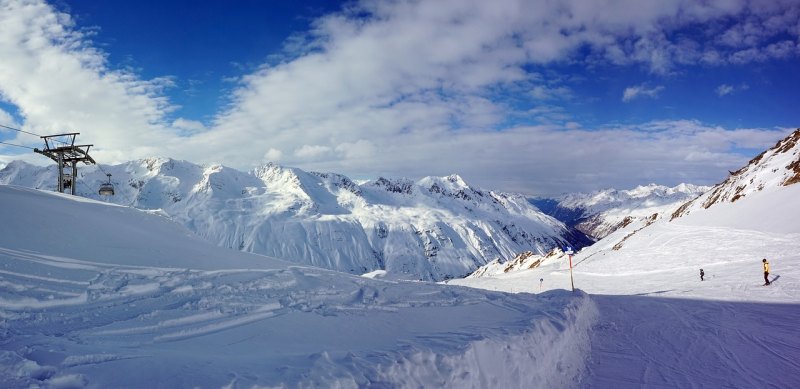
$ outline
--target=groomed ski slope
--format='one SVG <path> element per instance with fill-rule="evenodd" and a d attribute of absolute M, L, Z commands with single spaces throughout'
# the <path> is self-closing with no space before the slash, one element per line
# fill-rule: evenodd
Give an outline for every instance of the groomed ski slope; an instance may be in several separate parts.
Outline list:
<path fill-rule="evenodd" d="M 588 388 L 795 388 L 800 387 L 800 224 L 800 184 L 778 190 L 759 192 L 733 203 L 724 203 L 669 222 L 665 218 L 646 228 L 639 223 L 618 231 L 573 257 L 573 275 L 575 287 L 587 292 L 599 311 L 598 320 L 592 327 L 590 352 L 586 375 L 577 386 Z M 547 262 L 539 268 L 489 277 L 455 280 L 450 283 L 501 291 L 544 293 L 570 287 L 569 265 L 566 259 Z M 762 257 L 770 261 L 772 286 L 763 286 Z M 700 268 L 705 270 L 705 281 L 700 282 Z M 611 248 L 624 239 L 619 251 Z M 625 239 L 632 232 L 639 229 L 637 233 Z"/>
<path fill-rule="evenodd" d="M 383 281 L 290 264 L 279 260 L 210 246 L 162 216 L 84 199 L 12 186 L 0 186 L 0 388 L 99 388 L 404 387 L 502 388 L 573 387 L 586 374 L 590 327 L 596 323 L 597 312 L 587 295 L 556 290 L 538 295 L 504 293 L 428 283 Z"/>

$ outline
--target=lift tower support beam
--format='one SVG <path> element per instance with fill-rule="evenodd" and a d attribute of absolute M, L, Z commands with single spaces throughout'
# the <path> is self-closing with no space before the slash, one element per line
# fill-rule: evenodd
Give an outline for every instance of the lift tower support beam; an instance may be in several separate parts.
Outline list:
<path fill-rule="evenodd" d="M 58 164 L 58 177 L 57 188 L 59 193 L 64 193 L 66 188 L 70 187 L 70 194 L 74 195 L 75 191 L 77 176 L 77 165 L 80 161 L 86 164 L 97 164 L 89 154 L 89 148 L 94 145 L 75 145 L 75 138 L 80 133 L 67 133 L 54 135 L 41 136 L 45 143 L 45 148 L 41 150 L 35 147 L 34 152 L 44 155 L 53 160 Z M 65 167 L 71 167 L 71 175 L 67 175 L 64 170 Z M 56 147 L 56 143 L 62 144 Z M 59 139 L 66 139 L 66 141 L 58 140 Z"/>

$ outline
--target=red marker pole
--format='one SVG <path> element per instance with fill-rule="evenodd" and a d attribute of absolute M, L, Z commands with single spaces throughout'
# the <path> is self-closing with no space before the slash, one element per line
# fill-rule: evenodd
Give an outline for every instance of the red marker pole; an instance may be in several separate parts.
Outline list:
<path fill-rule="evenodd" d="M 570 270 L 571 286 L 573 293 L 574 291 L 574 284 L 572 268 L 572 256 L 573 255 L 569 254 Z"/>

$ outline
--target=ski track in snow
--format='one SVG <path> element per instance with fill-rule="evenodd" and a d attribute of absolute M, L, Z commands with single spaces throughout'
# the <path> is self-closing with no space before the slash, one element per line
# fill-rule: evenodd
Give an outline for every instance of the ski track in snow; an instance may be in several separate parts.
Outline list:
<path fill-rule="evenodd" d="M 782 388 L 798 387 L 800 367 L 800 339 L 797 335 L 796 323 L 800 322 L 800 307 L 796 304 L 773 304 L 693 300 L 670 298 L 596 295 L 591 297 L 598 306 L 600 317 L 592 332 L 592 356 L 588 365 L 589 372 L 581 386 L 586 388 L 597 387 L 631 388 L 654 387 L 701 388 L 705 387 Z M 635 323 L 630 323 L 631 318 L 635 318 Z"/>

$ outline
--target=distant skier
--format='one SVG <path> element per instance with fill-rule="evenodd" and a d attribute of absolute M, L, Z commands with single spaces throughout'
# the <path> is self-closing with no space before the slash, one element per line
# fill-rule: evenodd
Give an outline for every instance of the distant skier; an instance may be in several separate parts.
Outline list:
<path fill-rule="evenodd" d="M 700 273 L 701 281 L 705 280 L 704 279 L 704 273 L 703 269 L 700 269 Z"/>
<path fill-rule="evenodd" d="M 543 282 L 543 278 L 540 278 L 540 291 L 542 290 Z"/>
<path fill-rule="evenodd" d="M 765 257 L 764 259 L 762 259 L 764 274 L 765 286 L 771 285 L 770 284 L 770 282 L 768 278 L 769 274 L 769 263 Z"/>

